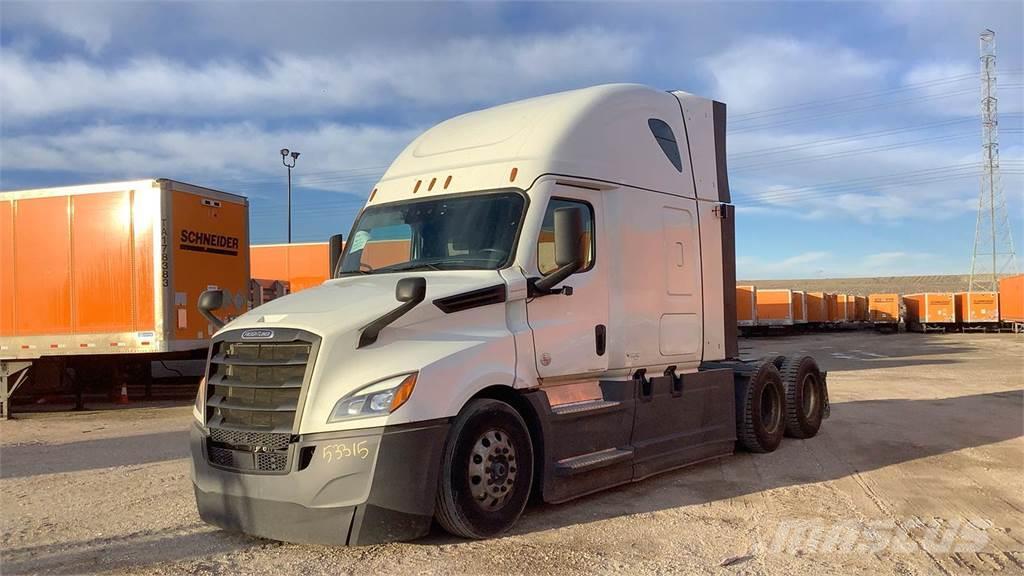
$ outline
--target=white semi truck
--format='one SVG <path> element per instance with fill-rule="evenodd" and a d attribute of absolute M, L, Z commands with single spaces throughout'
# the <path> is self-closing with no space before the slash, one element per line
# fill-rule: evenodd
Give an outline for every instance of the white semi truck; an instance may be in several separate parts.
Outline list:
<path fill-rule="evenodd" d="M 520 101 L 455 117 L 428 130 L 402 151 L 370 195 L 328 280 L 318 287 L 272 301 L 230 322 L 213 336 L 206 376 L 197 397 L 191 434 L 192 470 L 199 515 L 210 524 L 281 541 L 353 545 L 411 539 L 426 534 L 434 518 L 455 536 L 489 538 L 511 527 L 533 493 L 546 502 L 559 502 L 734 452 L 737 446 L 756 452 L 773 452 L 784 435 L 813 437 L 829 411 L 825 377 L 811 357 L 739 361 L 735 316 L 734 219 L 725 166 L 725 105 L 682 92 L 664 92 L 637 85 L 605 85 Z M 205 314 L 214 321 L 221 295 L 211 290 L 200 301 Z"/>

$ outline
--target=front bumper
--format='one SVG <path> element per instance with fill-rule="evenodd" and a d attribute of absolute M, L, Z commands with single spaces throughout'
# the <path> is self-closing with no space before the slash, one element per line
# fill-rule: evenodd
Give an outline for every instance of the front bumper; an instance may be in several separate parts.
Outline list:
<path fill-rule="evenodd" d="M 413 539 L 427 534 L 431 524 L 442 452 L 449 425 L 447 419 L 405 425 L 322 434 L 300 435 L 290 448 L 289 468 L 286 473 L 243 473 L 210 465 L 207 453 L 206 433 L 196 424 L 191 431 L 192 474 L 199 514 L 204 521 L 219 527 L 270 539 L 307 544 L 358 545 Z"/>

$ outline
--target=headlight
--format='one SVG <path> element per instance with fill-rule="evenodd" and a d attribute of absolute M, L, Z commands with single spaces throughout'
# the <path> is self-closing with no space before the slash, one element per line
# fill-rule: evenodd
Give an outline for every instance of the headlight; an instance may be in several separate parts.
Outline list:
<path fill-rule="evenodd" d="M 416 373 L 391 377 L 366 386 L 339 400 L 332 411 L 327 423 L 351 419 L 382 415 L 388 414 L 395 411 L 407 401 L 413 392 L 417 377 Z"/>

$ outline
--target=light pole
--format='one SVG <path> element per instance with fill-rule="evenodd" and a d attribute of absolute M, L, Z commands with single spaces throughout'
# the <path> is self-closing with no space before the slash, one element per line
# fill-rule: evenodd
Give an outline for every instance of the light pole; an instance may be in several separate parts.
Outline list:
<path fill-rule="evenodd" d="M 288 171 L 288 222 L 287 243 L 291 243 L 292 214 L 291 199 L 292 195 L 291 188 L 291 172 L 295 165 L 300 153 L 295 151 L 289 151 L 286 147 L 280 150 L 283 165 L 287 167 Z M 290 156 L 291 160 L 291 164 L 289 164 L 287 160 Z"/>

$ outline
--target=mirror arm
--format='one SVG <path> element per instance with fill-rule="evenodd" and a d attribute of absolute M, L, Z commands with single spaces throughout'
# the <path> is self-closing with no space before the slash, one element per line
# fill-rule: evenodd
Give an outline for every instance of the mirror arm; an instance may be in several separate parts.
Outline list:
<path fill-rule="evenodd" d="M 425 289 L 422 289 L 409 300 L 360 328 L 360 335 L 357 349 L 369 346 L 376 342 L 380 331 L 401 317 L 425 300 Z M 420 282 L 424 279 L 419 278 Z"/>
<path fill-rule="evenodd" d="M 572 287 L 565 287 L 556 290 L 554 287 L 566 279 L 582 267 L 582 262 L 573 262 L 557 269 L 547 276 L 539 278 L 530 278 L 528 281 L 528 296 L 532 297 L 556 294 L 572 295 Z"/>

